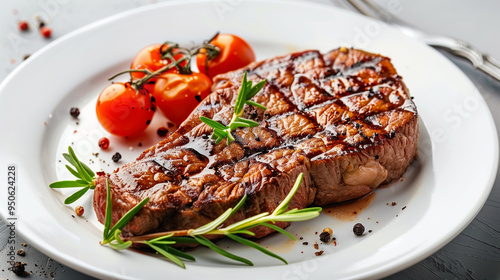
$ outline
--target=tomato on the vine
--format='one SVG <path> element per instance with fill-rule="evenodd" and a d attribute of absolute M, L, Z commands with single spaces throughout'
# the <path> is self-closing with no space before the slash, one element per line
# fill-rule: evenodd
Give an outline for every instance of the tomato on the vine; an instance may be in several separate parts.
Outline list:
<path fill-rule="evenodd" d="M 152 72 L 156 71 L 169 64 L 172 62 L 170 59 L 162 57 L 164 51 L 168 50 L 168 45 L 157 44 L 153 44 L 144 48 L 137 53 L 133 60 L 131 64 L 130 69 L 139 70 L 148 70 Z M 137 80 L 143 78 L 146 74 L 142 72 L 132 72 L 130 73 L 132 80 Z M 149 79 L 147 84 L 143 84 L 145 88 L 151 91 L 154 86 L 154 82 L 157 80 L 154 76 L 153 78 Z M 183 57 L 183 53 L 178 53 L 173 56 L 175 60 L 179 60 Z M 164 72 L 179 73 L 177 67 L 174 67 Z M 184 61 L 180 63 L 180 66 L 185 67 L 188 61 Z M 174 49 L 172 51 L 174 52 L 178 49 Z"/>
<path fill-rule="evenodd" d="M 211 80 L 204 74 L 194 72 L 190 74 L 166 73 L 159 76 L 156 82 L 152 95 L 154 96 L 157 107 L 160 108 L 164 115 L 173 122 L 180 124 L 186 119 L 193 110 L 210 92 L 212 84 Z"/>
<path fill-rule="evenodd" d="M 113 83 L 106 87 L 99 95 L 96 106 L 96 112 L 98 120 L 105 129 L 112 134 L 124 137 L 130 137 L 138 135 L 145 130 L 151 121 L 155 111 L 154 104 L 152 104 L 151 97 L 147 91 L 143 89 L 136 90 L 129 82 L 125 83 Z"/>
<path fill-rule="evenodd" d="M 197 55 L 196 63 L 199 71 L 206 74 L 211 78 L 212 78 L 218 74 L 238 69 L 247 65 L 255 61 L 255 53 L 249 44 L 244 40 L 236 35 L 228 34 L 219 34 L 209 43 L 220 48 L 220 52 L 217 57 L 208 60 L 206 64 L 207 59 L 206 50 L 201 50 L 201 53 Z M 205 71 L 208 67 L 208 73 Z"/>

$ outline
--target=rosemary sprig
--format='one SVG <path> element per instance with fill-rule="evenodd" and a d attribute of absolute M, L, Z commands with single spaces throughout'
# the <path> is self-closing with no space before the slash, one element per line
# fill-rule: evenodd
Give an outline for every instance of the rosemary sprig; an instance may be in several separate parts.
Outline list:
<path fill-rule="evenodd" d="M 74 168 L 68 165 L 65 165 L 69 172 L 77 178 L 77 180 L 66 180 L 55 182 L 50 184 L 49 187 L 54 188 L 76 188 L 80 187 L 81 189 L 65 199 L 64 204 L 70 204 L 74 202 L 84 195 L 88 190 L 93 190 L 96 186 L 94 182 L 95 176 L 94 172 L 86 165 L 77 158 L 77 157 L 70 145 L 68 148 L 68 153 L 63 153 L 63 156 Z"/>
<path fill-rule="evenodd" d="M 254 265 L 251 261 L 242 257 L 233 254 L 221 248 L 204 236 L 207 235 L 219 235 L 226 236 L 239 243 L 249 246 L 262 252 L 287 264 L 287 261 L 281 257 L 250 240 L 239 236 L 242 234 L 252 236 L 256 235 L 249 229 L 259 226 L 265 226 L 273 229 L 285 235 L 295 241 L 296 240 L 291 234 L 273 224 L 277 222 L 305 221 L 317 217 L 321 211 L 321 207 L 315 207 L 303 209 L 294 209 L 288 210 L 288 204 L 300 186 L 303 176 L 302 172 L 297 178 L 295 183 L 288 195 L 271 214 L 267 212 L 259 214 L 223 228 L 219 226 L 235 213 L 245 202 L 247 196 L 245 194 L 236 206 L 225 211 L 221 216 L 209 223 L 196 229 L 183 230 L 132 237 L 123 241 L 119 235 L 120 231 L 133 217 L 138 210 L 147 199 L 144 200 L 131 210 L 125 214 L 110 231 L 111 216 L 110 211 L 111 200 L 108 184 L 108 191 L 106 215 L 106 221 L 103 244 L 109 243 L 113 249 L 118 250 L 127 248 L 133 244 L 145 244 L 157 252 L 178 265 L 185 268 L 185 264 L 180 258 L 193 261 L 196 259 L 190 255 L 176 249 L 171 245 L 182 243 L 196 243 L 205 246 L 226 257 L 248 265 Z"/>
<path fill-rule="evenodd" d="M 265 84 L 266 80 L 261 81 L 255 85 L 253 85 L 252 81 L 247 81 L 247 72 L 245 71 L 240 89 L 235 103 L 233 116 L 228 126 L 225 126 L 218 122 L 202 116 L 200 116 L 200 120 L 209 126 L 213 128 L 213 132 L 212 139 L 216 139 L 216 144 L 217 144 L 224 139 L 227 138 L 227 145 L 229 145 L 231 141 L 235 140 L 231 133 L 238 127 L 253 127 L 258 126 L 258 123 L 252 120 L 246 119 L 241 117 L 243 113 L 244 105 L 246 104 L 266 110 L 266 107 L 262 105 L 250 100 L 252 98 L 260 91 Z"/>
<path fill-rule="evenodd" d="M 106 202 L 105 225 L 104 223 L 103 238 L 102 245 L 110 243 L 109 244 L 113 249 L 117 250 L 126 249 L 132 245 L 132 241 L 123 241 L 120 237 L 121 231 L 126 224 L 130 221 L 145 204 L 149 201 L 149 197 L 147 197 L 131 209 L 123 216 L 119 220 L 113 227 L 111 227 L 112 221 L 112 204 L 111 193 L 108 179 L 106 179 L 107 195 Z"/>

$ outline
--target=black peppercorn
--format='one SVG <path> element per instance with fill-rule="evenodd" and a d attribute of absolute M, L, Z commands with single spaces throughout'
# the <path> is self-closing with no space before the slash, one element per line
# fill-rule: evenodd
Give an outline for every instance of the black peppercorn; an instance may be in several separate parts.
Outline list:
<path fill-rule="evenodd" d="M 116 152 L 118 153 L 115 153 L 112 157 L 113 162 L 115 162 L 115 163 L 119 161 L 122 157 L 120 153 Z"/>
<path fill-rule="evenodd" d="M 25 267 L 23 263 L 19 262 L 15 262 L 14 266 L 12 266 L 12 270 L 16 275 L 21 276 L 25 274 Z"/>
<path fill-rule="evenodd" d="M 365 227 L 360 223 L 356 223 L 358 224 L 355 224 L 353 228 L 353 232 L 356 236 L 360 236 L 363 235 L 364 231 L 365 231 Z"/>
<path fill-rule="evenodd" d="M 320 234 L 320 241 L 324 242 L 325 243 L 329 243 L 332 238 L 333 232 L 331 228 L 328 227 L 324 229 L 323 230 Z"/>
<path fill-rule="evenodd" d="M 80 113 L 80 110 L 76 107 L 72 107 L 70 110 L 70 115 L 75 118 L 79 118 L 78 117 Z"/>
<path fill-rule="evenodd" d="M 157 134 L 162 137 L 163 137 L 167 135 L 168 131 L 168 129 L 164 127 L 160 127 L 159 129 L 158 127 Z"/>

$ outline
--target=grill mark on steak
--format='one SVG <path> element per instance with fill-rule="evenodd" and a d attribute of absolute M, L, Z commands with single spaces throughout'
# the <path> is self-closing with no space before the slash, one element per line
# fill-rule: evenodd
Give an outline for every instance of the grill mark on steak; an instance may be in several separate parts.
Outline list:
<path fill-rule="evenodd" d="M 367 194 L 378 186 L 401 177 L 409 164 L 416 157 L 418 133 L 417 111 L 402 80 L 393 67 L 388 58 L 358 50 L 337 49 L 323 55 L 317 51 L 303 51 L 254 63 L 242 69 L 214 77 L 213 91 L 172 135 L 141 154 L 136 161 L 125 165 L 112 174 L 97 177 L 94 195 L 94 207 L 99 221 L 103 222 L 106 197 L 106 177 L 110 180 L 113 205 L 113 223 L 143 198 L 150 195 L 150 201 L 124 229 L 123 234 L 127 236 L 163 231 L 198 227 L 216 218 L 228 208 L 235 206 L 245 193 L 249 196 L 245 206 L 225 223 L 229 224 L 264 211 L 272 212 L 290 190 L 299 173 L 305 173 L 304 181 L 290 204 L 291 208 L 303 208 L 311 204 L 322 205 L 350 200 Z M 231 119 L 236 98 L 244 71 L 247 71 L 247 79 L 256 82 L 266 78 L 267 83 L 255 97 L 255 101 L 267 107 L 267 111 L 249 106 L 245 106 L 244 117 L 260 122 L 258 127 L 236 129 L 233 133 L 235 140 L 227 147 L 225 140 L 216 145 L 210 138 L 212 129 L 199 120 L 199 116 L 208 117 L 227 125 Z M 269 228 L 259 227 L 254 230 L 257 238 L 273 232 Z M 289 223 L 280 223 L 281 228 Z"/>

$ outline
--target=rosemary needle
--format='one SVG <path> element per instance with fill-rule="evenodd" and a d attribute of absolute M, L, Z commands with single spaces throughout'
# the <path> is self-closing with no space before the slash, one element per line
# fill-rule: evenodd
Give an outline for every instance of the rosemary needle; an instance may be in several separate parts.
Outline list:
<path fill-rule="evenodd" d="M 250 100 L 252 98 L 260 91 L 265 84 L 266 80 L 261 81 L 255 85 L 253 85 L 252 81 L 247 81 L 247 73 L 245 70 L 242 82 L 234 107 L 234 113 L 230 123 L 227 127 L 218 122 L 200 115 L 200 120 L 209 126 L 213 128 L 213 132 L 212 139 L 216 139 L 216 144 L 217 144 L 224 139 L 227 138 L 227 145 L 229 145 L 231 141 L 235 140 L 232 133 L 235 129 L 241 127 L 253 127 L 258 126 L 258 123 L 252 120 L 242 118 L 244 106 L 246 104 L 254 106 L 265 110 L 267 107 Z"/>
<path fill-rule="evenodd" d="M 74 202 L 80 198 L 89 190 L 94 190 L 96 186 L 93 181 L 95 178 L 95 173 L 86 165 L 78 159 L 70 145 L 68 148 L 68 153 L 64 153 L 63 156 L 70 165 L 64 165 L 70 173 L 78 179 L 76 180 L 65 180 L 51 183 L 48 187 L 55 188 L 76 188 L 80 187 L 81 189 L 65 199 L 64 204 L 70 204 Z"/>

